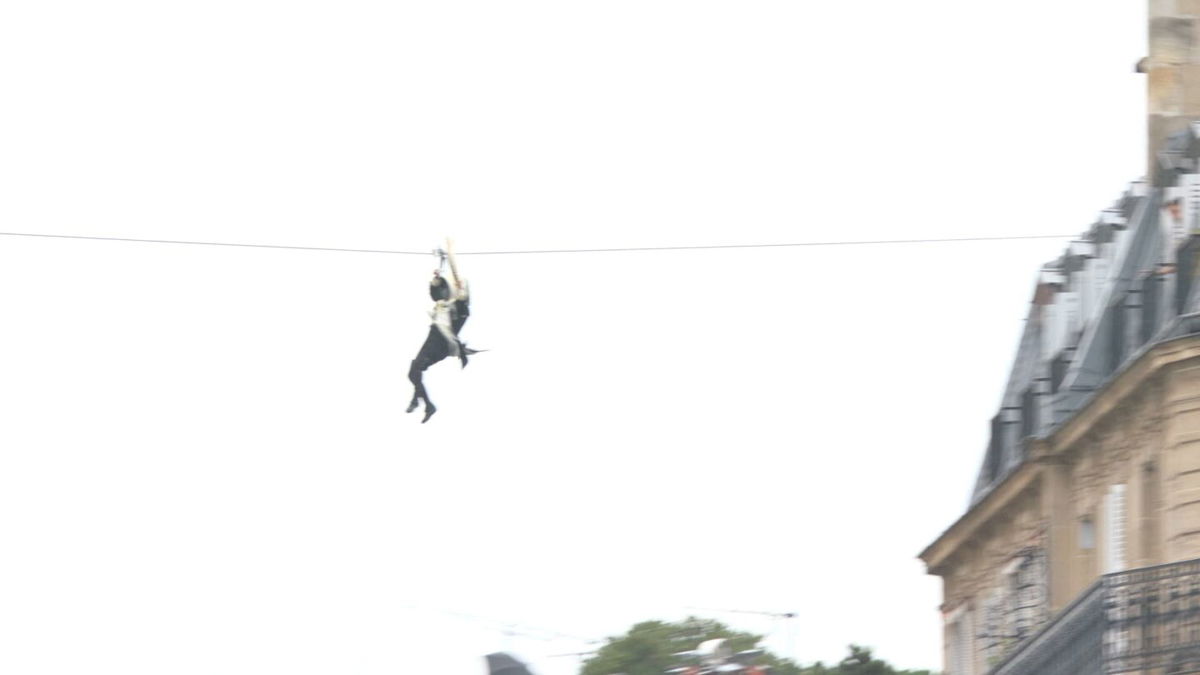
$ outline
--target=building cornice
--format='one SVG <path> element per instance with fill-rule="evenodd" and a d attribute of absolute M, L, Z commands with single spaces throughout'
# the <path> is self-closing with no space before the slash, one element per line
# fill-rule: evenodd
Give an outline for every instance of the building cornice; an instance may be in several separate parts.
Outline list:
<path fill-rule="evenodd" d="M 978 502 L 944 532 L 917 557 L 926 563 L 928 573 L 940 575 L 942 571 L 942 566 L 967 544 L 998 515 L 1004 512 L 1008 506 L 1035 483 L 1040 467 L 1035 463 L 1027 462 L 1010 474 L 994 489 Z"/>
<path fill-rule="evenodd" d="M 1189 335 L 1156 344 L 1137 356 L 1121 371 L 1098 390 L 1077 412 L 1062 423 L 1049 437 L 1048 450 L 1049 454 L 1062 454 L 1077 446 L 1094 427 L 1114 412 L 1121 405 L 1167 367 L 1183 361 L 1200 358 L 1200 335 Z"/>

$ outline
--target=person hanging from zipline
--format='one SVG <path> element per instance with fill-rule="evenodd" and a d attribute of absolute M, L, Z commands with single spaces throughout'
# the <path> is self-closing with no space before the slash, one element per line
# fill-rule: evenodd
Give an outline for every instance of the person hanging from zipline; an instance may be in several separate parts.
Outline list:
<path fill-rule="evenodd" d="M 423 373 L 431 366 L 449 357 L 457 358 L 464 369 L 468 362 L 468 356 L 482 351 L 468 348 L 458 335 L 470 314 L 470 298 L 468 285 L 458 272 L 454 254 L 438 250 L 438 255 L 450 265 L 451 281 L 442 276 L 440 269 L 434 271 L 429 287 L 430 296 L 434 301 L 434 307 L 430 312 L 431 324 L 427 336 L 416 357 L 411 364 L 408 377 L 414 386 L 414 393 L 406 412 L 412 413 L 422 401 L 425 407 L 425 413 L 421 423 L 427 422 L 437 409 L 430 399 L 423 382 Z"/>

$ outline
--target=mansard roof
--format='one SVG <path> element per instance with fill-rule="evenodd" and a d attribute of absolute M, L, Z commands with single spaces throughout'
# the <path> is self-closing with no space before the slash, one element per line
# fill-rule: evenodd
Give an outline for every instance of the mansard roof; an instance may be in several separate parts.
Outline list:
<path fill-rule="evenodd" d="M 1180 175 L 1196 171 L 1200 157 L 1200 122 L 1192 122 L 1190 130 L 1173 134 L 1168 137 L 1162 148 L 1157 154 L 1159 170 L 1158 174 L 1157 187 L 1176 184 Z"/>
<path fill-rule="evenodd" d="M 1159 158 L 1165 169 L 1156 188 L 1138 180 L 1055 260 L 1046 263 L 1038 273 L 1029 312 L 999 410 L 991 422 L 991 433 L 970 503 L 976 504 L 1024 462 L 1030 439 L 1049 435 L 1084 406 L 1128 361 L 1146 348 L 1176 333 L 1183 316 L 1200 310 L 1200 294 L 1193 292 L 1192 274 L 1177 275 L 1177 270 L 1195 270 L 1200 251 L 1194 233 L 1200 230 L 1200 128 L 1171 137 Z"/>

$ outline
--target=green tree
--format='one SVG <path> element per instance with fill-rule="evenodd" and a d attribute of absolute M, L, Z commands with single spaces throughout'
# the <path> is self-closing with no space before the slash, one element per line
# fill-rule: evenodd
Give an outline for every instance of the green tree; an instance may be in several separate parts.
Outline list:
<path fill-rule="evenodd" d="M 681 660 L 672 654 L 695 649 L 702 641 L 724 637 L 735 652 L 754 648 L 763 636 L 733 630 L 718 621 L 690 617 L 684 621 L 676 623 L 649 621 L 637 624 L 624 635 L 610 638 L 584 666 L 580 675 L 661 675 L 669 668 L 680 664 Z M 846 657 L 836 665 L 826 666 L 820 662 L 803 667 L 768 652 L 758 659 L 758 663 L 772 665 L 774 675 L 935 675 L 927 670 L 897 670 L 886 662 L 875 658 L 870 648 L 852 644 Z"/>
<path fill-rule="evenodd" d="M 933 675 L 930 671 L 897 670 L 885 661 L 875 659 L 870 648 L 852 644 L 848 647 L 850 652 L 836 667 L 826 668 L 819 663 L 814 666 L 800 670 L 801 675 Z"/>
<path fill-rule="evenodd" d="M 681 660 L 672 654 L 692 650 L 705 640 L 724 638 L 735 652 L 754 648 L 763 636 L 733 630 L 718 621 L 690 617 L 684 621 L 676 623 L 649 621 L 637 624 L 622 636 L 610 638 L 584 666 L 580 675 L 660 675 L 669 668 L 680 664 Z M 791 662 L 768 653 L 759 658 L 758 662 L 773 665 L 776 675 L 802 675 L 803 671 Z"/>

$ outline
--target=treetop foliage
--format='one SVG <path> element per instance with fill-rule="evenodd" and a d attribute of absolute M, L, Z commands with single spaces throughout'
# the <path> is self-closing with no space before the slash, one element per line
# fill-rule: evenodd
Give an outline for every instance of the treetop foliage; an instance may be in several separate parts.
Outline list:
<path fill-rule="evenodd" d="M 763 636 L 734 630 L 715 620 L 690 617 L 680 622 L 647 621 L 636 624 L 624 635 L 610 638 L 584 666 L 580 675 L 661 675 L 670 668 L 681 665 L 682 660 L 673 654 L 696 649 L 701 642 L 724 637 L 734 652 L 752 649 L 761 641 Z M 820 662 L 805 667 L 768 652 L 757 658 L 756 664 L 771 665 L 773 675 L 934 675 L 929 671 L 897 670 L 887 663 L 874 657 L 870 648 L 850 644 L 848 655 L 838 664 L 827 666 Z"/>

